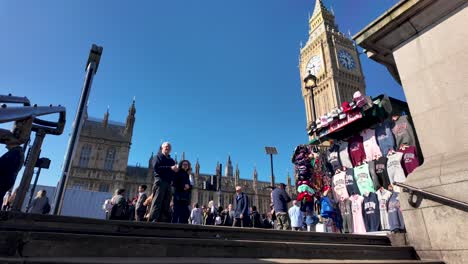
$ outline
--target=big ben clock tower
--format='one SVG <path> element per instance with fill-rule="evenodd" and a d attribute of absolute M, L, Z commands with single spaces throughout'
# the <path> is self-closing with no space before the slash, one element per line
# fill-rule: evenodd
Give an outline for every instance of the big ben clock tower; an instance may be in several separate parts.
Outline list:
<path fill-rule="evenodd" d="M 312 91 L 305 89 L 304 84 L 302 80 L 308 75 L 309 71 L 317 77 L 317 87 L 313 89 L 315 106 L 316 113 L 318 117 L 325 114 L 335 107 L 340 107 L 342 102 L 351 100 L 355 91 L 360 91 L 365 95 L 365 84 L 360 61 L 356 48 L 352 40 L 339 31 L 333 14 L 325 8 L 321 0 L 316 0 L 314 11 L 309 21 L 309 38 L 305 46 L 301 48 L 299 65 L 302 89 L 302 94 L 304 99 L 306 112 L 307 127 L 318 118 L 314 116 L 312 105 Z"/>

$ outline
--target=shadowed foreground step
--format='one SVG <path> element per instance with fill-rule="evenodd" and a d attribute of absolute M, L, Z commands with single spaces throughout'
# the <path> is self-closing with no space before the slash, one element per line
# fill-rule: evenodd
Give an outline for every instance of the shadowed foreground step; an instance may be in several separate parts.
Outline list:
<path fill-rule="evenodd" d="M 0 258 L 0 263 L 8 262 L 13 264 L 16 263 L 30 264 L 61 263 L 74 264 L 76 263 L 91 264 L 161 264 L 165 263 L 170 264 L 194 264 L 198 263 L 211 264 L 217 264 L 221 263 L 226 264 L 233 264 L 237 263 L 244 264 L 312 264 L 381 264 L 387 263 L 402 264 L 443 264 L 443 262 L 435 261 L 396 260 L 320 260 L 298 259 L 260 259 L 238 258 Z"/>
<path fill-rule="evenodd" d="M 338 259 L 390 259 L 413 260 L 418 259 L 416 253 L 412 247 L 401 247 L 319 243 L 282 242 L 264 241 L 236 240 L 193 239 L 175 238 L 156 238 L 144 237 L 112 236 L 80 234 L 71 234 L 39 232 L 0 231 L 0 237 L 4 238 L 0 248 L 0 255 L 7 256 L 40 257 L 220 257 L 261 258 L 303 258 Z"/>
<path fill-rule="evenodd" d="M 304 232 L 282 231 L 267 229 L 254 229 L 250 228 L 242 229 L 228 227 L 174 224 L 160 223 L 131 222 L 127 221 L 109 221 L 85 218 L 44 215 L 27 214 L 15 212 L 0 212 L 0 230 L 9 231 L 26 231 L 87 234 L 150 237 L 193 238 L 198 238 L 232 240 L 255 240 L 274 241 L 307 242 L 350 244 L 384 245 L 391 246 L 390 240 L 386 236 L 364 235 L 349 235 L 325 233 L 310 233 Z"/>
<path fill-rule="evenodd" d="M 237 263 L 369 263 L 409 263 L 444 263 L 437 261 L 420 261 L 413 247 L 405 246 L 392 246 L 388 237 L 372 235 L 350 235 L 325 233 L 281 231 L 260 229 L 168 224 L 158 223 L 140 223 L 121 221 L 109 221 L 83 218 L 4 212 L 0 212 L 0 263 L 133 263 L 137 264 L 158 263 L 222 263 L 226 264 Z"/>

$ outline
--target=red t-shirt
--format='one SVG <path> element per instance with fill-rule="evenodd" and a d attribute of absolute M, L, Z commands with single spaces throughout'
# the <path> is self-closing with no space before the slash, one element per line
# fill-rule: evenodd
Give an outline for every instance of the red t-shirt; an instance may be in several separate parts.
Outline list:
<path fill-rule="evenodd" d="M 363 137 L 359 136 L 353 136 L 355 137 L 351 137 L 348 141 L 349 145 L 348 146 L 350 158 L 352 163 L 354 167 L 360 164 L 364 161 L 366 160 L 366 156 L 363 144 Z"/>
<path fill-rule="evenodd" d="M 402 156 L 401 164 L 404 170 L 406 176 L 407 175 L 409 174 L 420 165 L 417 153 L 416 147 L 414 146 L 409 146 L 404 149 L 400 149 L 397 151 L 403 153 L 403 158 Z"/>

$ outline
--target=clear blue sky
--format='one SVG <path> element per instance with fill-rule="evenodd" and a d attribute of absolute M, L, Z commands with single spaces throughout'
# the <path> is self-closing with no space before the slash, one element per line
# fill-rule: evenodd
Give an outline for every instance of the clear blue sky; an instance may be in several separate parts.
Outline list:
<path fill-rule="evenodd" d="M 132 98 L 136 96 L 137 117 L 129 164 L 141 163 L 145 166 L 152 151 L 156 151 L 161 139 L 172 141 L 176 153 L 186 152 L 186 156 L 194 162 L 199 157 L 202 172 L 213 173 L 217 161 L 225 163 L 228 153 L 239 163 L 242 178 L 251 178 L 254 165 L 257 165 L 260 180 L 269 180 L 269 160 L 264 151 L 264 146 L 271 145 L 278 147 L 279 155 L 275 157 L 275 173 L 278 180 L 285 182 L 288 169 L 292 174 L 291 154 L 296 145 L 307 142 L 305 114 L 298 69 L 299 42 L 306 42 L 308 35 L 308 13 L 312 13 L 315 1 L 311 0 L 161 1 L 61 1 L 16 1 L 0 1 L 0 22 L 2 61 L 0 65 L 0 92 L 29 97 L 32 102 L 40 105 L 61 104 L 67 107 L 67 126 L 64 135 L 46 137 L 42 155 L 52 159 L 51 169 L 42 173 L 39 184 L 55 185 L 58 181 L 68 138 L 75 113 L 83 81 L 85 65 L 91 43 L 97 43 L 105 48 L 90 96 L 89 116 L 102 117 L 109 104 L 111 120 L 124 121 Z M 340 31 L 356 33 L 397 2 L 397 0 L 324 0 L 325 6 L 333 6 Z M 382 66 L 361 55 L 368 95 L 386 94 L 404 100 L 403 91 Z"/>

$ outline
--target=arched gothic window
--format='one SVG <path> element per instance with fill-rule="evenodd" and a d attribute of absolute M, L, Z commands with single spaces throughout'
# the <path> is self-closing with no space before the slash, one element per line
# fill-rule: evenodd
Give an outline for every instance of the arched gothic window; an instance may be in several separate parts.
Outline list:
<path fill-rule="evenodd" d="M 86 144 L 82 146 L 79 161 L 79 167 L 88 167 L 89 159 L 90 161 L 91 149 L 91 145 L 87 144 Z"/>
<path fill-rule="evenodd" d="M 116 153 L 116 149 L 112 147 L 108 149 L 105 159 L 104 168 L 106 170 L 112 170 L 115 158 Z"/>

